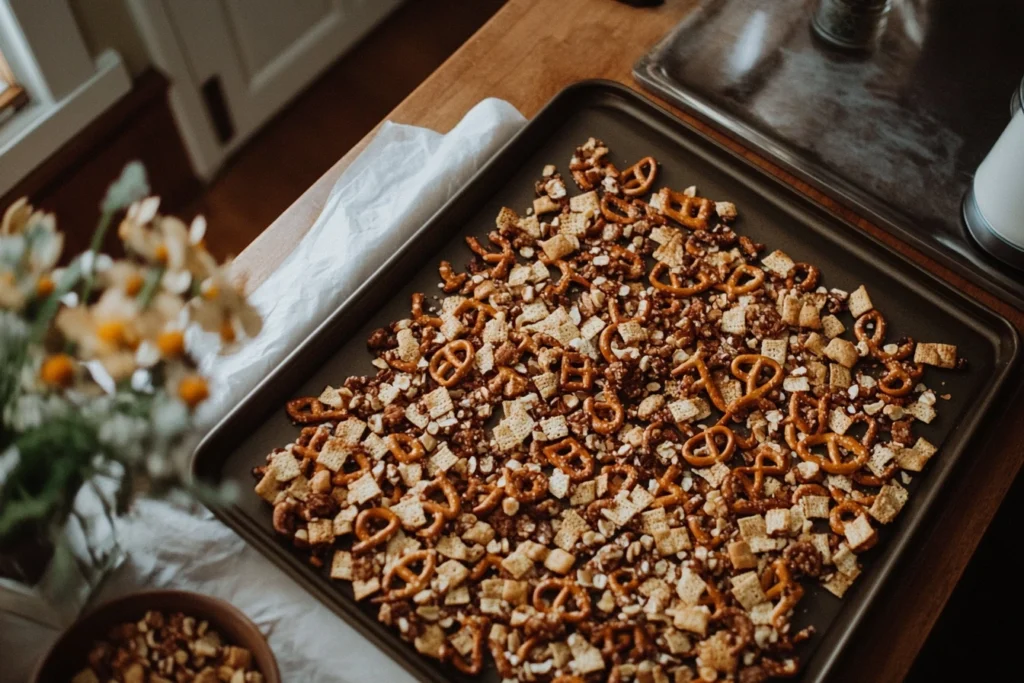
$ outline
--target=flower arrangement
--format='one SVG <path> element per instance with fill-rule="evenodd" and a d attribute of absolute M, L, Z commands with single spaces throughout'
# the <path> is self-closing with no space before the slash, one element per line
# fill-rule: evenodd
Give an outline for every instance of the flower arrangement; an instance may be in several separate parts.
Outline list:
<path fill-rule="evenodd" d="M 74 496 L 98 476 L 117 481 L 109 516 L 123 512 L 136 494 L 180 489 L 193 442 L 195 408 L 210 396 L 209 380 L 200 373 L 191 342 L 194 327 L 219 336 L 221 350 L 229 352 L 261 330 L 261 319 L 229 277 L 230 262 L 218 263 L 204 247 L 205 220 L 200 216 L 189 224 L 159 213 L 159 198 L 150 196 L 143 166 L 132 162 L 110 188 L 101 205 L 101 218 L 89 250 L 59 268 L 64 242 L 53 215 L 36 210 L 23 198 L 7 208 L 0 225 L 0 553 L 21 539 L 53 537 L 73 513 Z M 118 260 L 99 252 L 107 232 L 116 220 L 127 257 Z"/>

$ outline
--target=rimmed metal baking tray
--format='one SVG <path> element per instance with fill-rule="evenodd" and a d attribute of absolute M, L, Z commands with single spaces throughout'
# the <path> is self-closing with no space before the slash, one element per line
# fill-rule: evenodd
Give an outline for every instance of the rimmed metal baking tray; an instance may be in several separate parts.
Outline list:
<path fill-rule="evenodd" d="M 842 602 L 815 585 L 797 608 L 796 625 L 814 623 L 819 632 L 804 649 L 804 681 L 823 681 L 884 582 L 932 506 L 982 420 L 991 409 L 1016 360 L 1019 338 L 1010 323 L 730 150 L 714 142 L 628 88 L 610 82 L 586 81 L 564 89 L 389 259 L 205 437 L 193 458 L 193 476 L 206 483 L 238 482 L 244 493 L 233 505 L 212 505 L 213 512 L 331 609 L 422 681 L 471 680 L 450 668 L 422 656 L 375 619 L 375 607 L 355 603 L 347 586 L 330 580 L 325 569 L 314 568 L 271 530 L 271 508 L 251 490 L 254 482 L 250 472 L 270 450 L 292 441 L 299 431 L 287 418 L 283 405 L 294 396 L 317 395 L 327 383 L 337 386 L 349 375 L 375 373 L 365 342 L 371 330 L 408 315 L 411 293 L 436 291 L 438 261 L 445 258 L 460 266 L 470 258 L 463 237 L 489 233 L 500 206 L 529 207 L 535 180 L 548 162 L 565 169 L 575 148 L 593 135 L 607 143 L 619 167 L 650 154 L 661 163 L 657 184 L 678 188 L 696 184 L 702 196 L 735 202 L 740 211 L 736 231 L 822 268 L 824 285 L 851 290 L 864 283 L 889 322 L 891 340 L 907 334 L 918 340 L 956 344 L 969 361 L 969 371 L 928 370 L 928 384 L 950 399 L 940 401 L 940 418 L 916 431 L 940 447 L 940 452 L 910 486 L 910 501 L 896 522 L 882 530 L 878 547 L 865 556 L 865 571 Z M 475 680 L 498 681 L 492 668 Z"/>

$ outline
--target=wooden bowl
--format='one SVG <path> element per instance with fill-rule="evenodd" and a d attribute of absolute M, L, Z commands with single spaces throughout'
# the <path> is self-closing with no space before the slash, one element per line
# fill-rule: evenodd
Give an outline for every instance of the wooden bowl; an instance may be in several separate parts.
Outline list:
<path fill-rule="evenodd" d="M 64 632 L 39 663 L 32 679 L 35 683 L 51 683 L 71 680 L 75 674 L 87 665 L 87 655 L 97 640 L 102 639 L 111 627 L 122 623 L 139 621 L 149 609 L 170 612 L 180 611 L 201 621 L 206 619 L 212 628 L 222 635 L 226 643 L 249 649 L 252 653 L 254 662 L 266 683 L 281 683 L 281 677 L 271 649 L 256 625 L 237 609 L 228 603 L 219 599 L 191 592 L 174 590 L 156 590 L 134 593 L 105 603 L 79 619 Z"/>

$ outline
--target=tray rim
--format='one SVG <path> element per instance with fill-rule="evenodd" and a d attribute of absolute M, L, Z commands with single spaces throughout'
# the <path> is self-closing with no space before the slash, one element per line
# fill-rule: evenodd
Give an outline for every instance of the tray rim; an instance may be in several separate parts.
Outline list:
<path fill-rule="evenodd" d="M 956 255 L 935 243 L 925 240 L 915 231 L 903 226 L 911 219 L 894 211 L 886 211 L 871 199 L 871 193 L 843 179 L 840 175 L 814 162 L 808 162 L 801 166 L 799 159 L 775 139 L 751 125 L 721 112 L 704 98 L 693 93 L 673 88 L 664 72 L 655 61 L 655 56 L 664 52 L 677 34 L 683 31 L 697 17 L 690 17 L 676 26 L 635 63 L 632 70 L 633 79 L 648 92 L 677 107 L 802 181 L 836 201 L 845 208 L 877 225 L 895 238 L 907 243 L 961 277 L 1016 308 L 1024 310 L 1024 294 L 1014 292 L 1001 283 L 986 278 L 984 274 L 964 265 Z M 974 243 L 961 217 L 958 223 L 962 237 L 970 244 Z M 1003 268 L 1007 267 L 987 254 L 979 252 L 977 256 Z"/>
<path fill-rule="evenodd" d="M 907 278 L 929 287 L 934 304 L 958 309 L 966 324 L 1001 352 L 994 360 L 989 382 L 978 387 L 988 394 L 979 398 L 977 408 L 965 413 L 957 429 L 939 445 L 950 452 L 947 458 L 952 461 L 946 471 L 932 472 L 932 478 L 938 477 L 929 491 L 917 493 L 918 509 L 896 536 L 886 540 L 884 555 L 874 558 L 867 574 L 861 580 L 856 601 L 847 598 L 801 671 L 801 680 L 824 681 L 885 584 L 895 565 L 905 558 L 907 547 L 932 512 L 937 498 L 945 491 L 947 481 L 983 421 L 991 416 L 990 406 L 1003 391 L 1020 357 L 1020 334 L 1003 315 L 972 298 L 900 252 L 861 229 L 740 154 L 698 130 L 640 92 L 621 83 L 603 79 L 586 79 L 564 87 L 520 130 L 474 173 L 464 186 L 451 197 L 324 320 L 205 435 L 193 453 L 189 469 L 193 481 L 202 481 L 202 456 L 219 434 L 244 417 L 246 405 L 276 385 L 283 373 L 311 345 L 328 332 L 378 284 L 378 280 L 408 250 L 446 218 L 446 214 L 535 129 L 567 99 L 591 97 L 600 106 L 600 97 L 617 97 L 672 126 L 679 127 L 739 163 L 759 181 L 771 184 L 803 208 L 843 227 L 848 239 L 860 240 L 869 249 L 881 249 L 888 257 L 896 259 L 914 273 Z M 421 681 L 447 681 L 440 668 L 360 609 L 359 605 L 324 581 L 310 580 L 304 563 L 262 528 L 256 528 L 236 506 L 209 498 L 202 501 L 220 519 L 332 611 Z M 837 641 L 826 651 L 825 640 L 833 638 Z"/>

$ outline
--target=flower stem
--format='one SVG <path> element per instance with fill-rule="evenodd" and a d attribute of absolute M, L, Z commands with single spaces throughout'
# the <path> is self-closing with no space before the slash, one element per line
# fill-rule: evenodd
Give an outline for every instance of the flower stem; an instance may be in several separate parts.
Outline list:
<path fill-rule="evenodd" d="M 105 210 L 102 214 L 88 250 L 92 255 L 92 261 L 91 266 L 86 274 L 85 283 L 83 288 L 82 301 L 83 305 L 87 304 L 94 285 L 95 275 L 95 265 L 96 257 L 103 243 L 106 234 L 112 222 L 114 212 Z"/>

